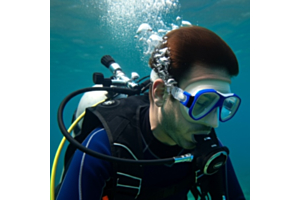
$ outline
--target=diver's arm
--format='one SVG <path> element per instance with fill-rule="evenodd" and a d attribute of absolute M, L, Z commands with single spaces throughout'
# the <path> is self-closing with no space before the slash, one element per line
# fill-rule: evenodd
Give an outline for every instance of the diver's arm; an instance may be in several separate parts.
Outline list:
<path fill-rule="evenodd" d="M 103 190 L 106 182 L 109 178 L 112 172 L 111 165 L 109 162 L 93 157 L 78 150 L 76 150 L 65 177 L 63 182 L 59 194 L 58 192 L 57 200 L 63 200 L 67 199 L 78 200 L 76 199 L 85 200 L 99 200 L 102 195 Z M 105 130 L 103 129 L 97 128 L 87 137 L 83 143 L 83 145 L 91 149 L 96 151 L 107 155 L 111 155 L 110 150 L 109 141 Z"/>
<path fill-rule="evenodd" d="M 220 198 L 221 193 L 219 187 L 225 188 L 224 187 L 224 185 L 222 186 L 221 182 L 226 183 L 227 181 L 227 189 L 228 195 L 226 199 L 233 200 L 245 200 L 244 194 L 243 193 L 236 175 L 230 158 L 229 156 L 226 162 L 226 165 L 221 168 L 218 173 L 211 175 L 209 186 L 209 192 L 212 198 L 212 199 L 216 199 Z M 219 146 L 223 146 L 221 142 L 219 140 Z M 224 177 L 227 177 L 227 180 L 225 181 Z"/>
<path fill-rule="evenodd" d="M 241 188 L 234 170 L 231 161 L 229 157 L 226 163 L 227 173 L 228 192 L 229 198 L 231 200 L 245 200 L 245 198 Z"/>
<path fill-rule="evenodd" d="M 208 184 L 209 184 L 208 191 L 210 195 L 212 200 L 217 199 L 222 199 L 222 195 L 226 194 L 226 188 L 224 184 L 227 182 L 227 192 L 226 200 L 245 200 L 245 198 L 238 181 L 231 162 L 229 156 L 225 165 L 216 173 L 210 176 Z M 225 181 L 224 177 L 227 177 L 227 181 Z"/>

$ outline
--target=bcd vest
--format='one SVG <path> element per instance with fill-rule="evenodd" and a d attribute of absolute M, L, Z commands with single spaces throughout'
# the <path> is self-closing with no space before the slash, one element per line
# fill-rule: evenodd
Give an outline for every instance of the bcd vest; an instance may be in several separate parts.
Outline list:
<path fill-rule="evenodd" d="M 140 96 L 134 96 L 123 99 L 107 101 L 95 107 L 87 108 L 82 127 L 81 133 L 75 139 L 81 142 L 85 139 L 88 134 L 98 127 L 102 127 L 106 130 L 110 144 L 112 156 L 122 158 L 139 160 L 143 158 L 143 151 L 142 134 L 140 128 L 140 111 L 142 107 L 149 106 L 149 100 L 148 95 L 144 95 Z M 185 189 L 191 189 L 194 196 L 204 196 L 209 189 L 210 185 L 216 183 L 212 177 L 220 176 L 218 171 L 215 175 L 207 176 L 200 173 L 195 167 L 191 169 L 190 175 L 183 180 L 180 184 L 170 186 L 166 188 L 162 188 L 158 191 L 150 191 L 146 188 L 141 188 L 143 173 L 143 169 L 141 165 L 120 164 L 115 162 L 112 163 L 114 175 L 106 185 L 103 194 L 108 196 L 110 200 L 114 199 L 117 200 L 131 200 L 135 199 L 152 200 L 159 200 L 167 197 Z M 67 149 L 66 155 L 76 150 Z M 197 190 L 196 186 L 201 186 L 201 193 Z M 205 184 L 201 185 L 199 179 Z M 212 134 L 215 136 L 214 130 Z"/>

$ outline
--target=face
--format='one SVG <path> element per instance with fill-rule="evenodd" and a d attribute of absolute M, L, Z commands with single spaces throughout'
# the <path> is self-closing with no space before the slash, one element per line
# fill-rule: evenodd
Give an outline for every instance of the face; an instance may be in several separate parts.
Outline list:
<path fill-rule="evenodd" d="M 209 134 L 212 128 L 218 127 L 219 119 L 218 112 L 219 114 L 219 108 L 216 108 L 203 118 L 196 121 L 191 118 L 190 117 L 187 112 L 187 108 L 178 101 L 173 99 L 169 94 L 161 110 L 162 120 L 161 120 L 164 131 L 174 143 L 186 149 L 193 149 L 197 145 L 193 135 L 200 134 Z M 181 81 L 179 87 L 193 95 L 195 95 L 199 90 L 204 89 L 214 89 L 222 93 L 230 93 L 230 85 L 231 81 L 229 76 L 226 72 L 219 70 L 211 69 L 204 67 L 200 65 L 194 65 L 186 75 Z"/>

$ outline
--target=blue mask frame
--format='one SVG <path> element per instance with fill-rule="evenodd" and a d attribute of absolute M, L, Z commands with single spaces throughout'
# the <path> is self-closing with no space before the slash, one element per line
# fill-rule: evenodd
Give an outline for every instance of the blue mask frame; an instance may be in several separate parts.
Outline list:
<path fill-rule="evenodd" d="M 203 118 L 208 115 L 211 111 L 218 107 L 219 107 L 219 119 L 222 123 L 223 122 L 230 120 L 236 113 L 239 107 L 241 102 L 241 98 L 237 95 L 233 93 L 230 93 L 224 94 L 220 92 L 213 89 L 207 89 L 199 90 L 196 94 L 195 96 L 194 96 L 187 92 L 175 86 L 172 86 L 171 91 L 172 96 L 179 101 L 183 105 L 188 108 L 188 113 L 190 117 L 194 120 L 199 120 Z M 197 103 L 198 98 L 205 93 L 213 93 L 219 96 L 219 98 L 210 109 L 208 109 L 205 113 L 198 117 L 194 117 L 192 113 L 196 103 Z M 236 100 L 233 111 L 235 113 L 231 113 L 228 118 L 223 119 L 222 116 L 222 112 L 225 107 L 226 110 L 226 107 L 224 104 L 225 100 L 230 99 L 228 98 L 232 98 Z M 227 111 L 231 112 L 228 109 L 227 110 Z"/>

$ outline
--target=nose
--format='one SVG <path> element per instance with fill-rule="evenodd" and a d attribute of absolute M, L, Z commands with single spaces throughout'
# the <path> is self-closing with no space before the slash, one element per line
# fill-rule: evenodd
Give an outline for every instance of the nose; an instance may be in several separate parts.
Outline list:
<path fill-rule="evenodd" d="M 201 123 L 205 124 L 207 126 L 214 127 L 212 128 L 217 128 L 219 125 L 219 115 L 218 117 L 219 113 L 219 108 L 216 108 L 213 110 L 207 115 L 203 118 L 201 119 Z"/>

